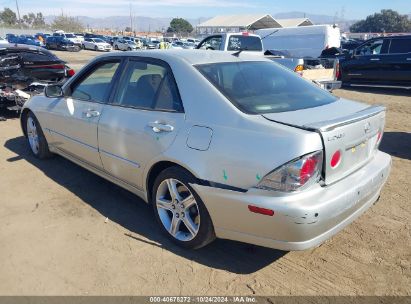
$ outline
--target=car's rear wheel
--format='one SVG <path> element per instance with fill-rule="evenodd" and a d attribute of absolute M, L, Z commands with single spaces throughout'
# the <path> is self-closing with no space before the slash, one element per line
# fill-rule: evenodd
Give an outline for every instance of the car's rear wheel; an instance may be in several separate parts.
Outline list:
<path fill-rule="evenodd" d="M 129 47 L 126 49 L 129 51 L 133 50 Z"/>
<path fill-rule="evenodd" d="M 151 198 L 155 216 L 162 230 L 167 236 L 167 237 L 180 246 L 187 248 L 195 249 L 200 248 L 212 242 L 215 238 L 214 228 L 209 214 L 204 204 L 198 195 L 190 185 L 190 183 L 195 183 L 195 177 L 188 172 L 178 167 L 171 167 L 161 172 L 154 182 Z"/>
<path fill-rule="evenodd" d="M 118 50 L 118 45 L 116 45 L 114 46 L 115 50 Z"/>
<path fill-rule="evenodd" d="M 98 47 L 96 45 L 94 48 L 95 51 L 98 51 Z"/>
<path fill-rule="evenodd" d="M 43 132 L 38 121 L 32 112 L 29 112 L 26 116 L 26 132 L 28 143 L 32 152 L 37 158 L 41 159 L 50 158 L 53 154 L 49 150 L 48 144 Z"/>

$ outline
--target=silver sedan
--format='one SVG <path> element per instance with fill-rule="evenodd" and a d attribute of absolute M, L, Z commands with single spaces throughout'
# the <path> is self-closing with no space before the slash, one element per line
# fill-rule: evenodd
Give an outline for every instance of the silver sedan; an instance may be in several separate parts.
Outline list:
<path fill-rule="evenodd" d="M 21 116 L 22 129 L 33 154 L 42 159 L 58 154 L 136 194 L 152 206 L 158 224 L 170 239 L 185 248 L 199 248 L 213 241 L 216 237 L 241 241 L 284 250 L 300 250 L 317 246 L 353 221 L 377 201 L 391 166 L 391 157 L 377 149 L 382 139 L 385 117 L 385 108 L 338 98 L 271 61 L 252 55 L 208 52 L 197 50 L 160 50 L 109 54 L 98 56 L 62 86 L 47 86 L 44 96 L 35 96 L 25 104 Z"/>

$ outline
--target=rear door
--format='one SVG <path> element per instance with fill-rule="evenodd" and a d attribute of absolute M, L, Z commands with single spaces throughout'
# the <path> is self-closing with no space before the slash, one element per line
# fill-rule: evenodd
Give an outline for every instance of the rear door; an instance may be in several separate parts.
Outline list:
<path fill-rule="evenodd" d="M 105 170 L 110 174 L 123 181 L 140 189 L 144 189 L 143 173 L 146 166 L 155 158 L 168 148 L 174 140 L 184 121 L 184 112 L 178 91 L 171 68 L 164 61 L 153 59 L 132 57 L 127 63 L 126 67 L 109 104 L 105 105 L 99 122 L 98 133 L 100 156 Z"/>
<path fill-rule="evenodd" d="M 396 37 L 391 39 L 390 47 L 389 48 L 389 53 L 385 57 L 384 63 L 385 67 L 383 75 L 383 80 L 389 84 L 398 85 L 402 85 L 411 86 L 411 38 L 407 37 Z"/>
<path fill-rule="evenodd" d="M 98 122 L 103 110 L 103 105 L 107 102 L 113 81 L 120 63 L 120 59 L 108 59 L 110 60 L 101 61 L 90 67 L 76 78 L 76 80 L 66 89 L 66 96 L 63 97 L 50 104 L 47 113 L 50 127 L 49 131 L 52 137 L 52 145 L 60 150 L 73 156 L 90 165 L 98 168 L 102 168 L 100 157 L 98 152 L 97 131 Z"/>

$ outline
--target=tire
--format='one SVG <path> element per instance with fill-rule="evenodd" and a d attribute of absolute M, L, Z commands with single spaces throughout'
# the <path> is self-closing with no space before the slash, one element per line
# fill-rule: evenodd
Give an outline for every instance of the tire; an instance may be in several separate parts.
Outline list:
<path fill-rule="evenodd" d="M 132 50 L 129 46 L 127 50 L 130 51 Z"/>
<path fill-rule="evenodd" d="M 118 50 L 118 48 L 119 50 L 118 45 L 116 45 L 114 46 L 115 50 Z"/>
<path fill-rule="evenodd" d="M 26 137 L 31 151 L 34 156 L 39 159 L 44 159 L 52 157 L 53 155 L 49 150 L 48 144 L 40 125 L 36 117 L 32 112 L 28 112 L 28 113 L 25 117 Z"/>
<path fill-rule="evenodd" d="M 156 220 L 164 234 L 173 242 L 184 248 L 191 249 L 197 249 L 205 246 L 211 242 L 216 238 L 211 218 L 204 204 L 198 195 L 189 184 L 197 182 L 195 177 L 184 169 L 177 167 L 170 167 L 161 172 L 156 179 L 151 190 L 151 204 L 153 208 Z M 176 196 L 171 194 L 170 188 L 174 189 L 178 196 L 177 200 L 172 198 Z"/>
<path fill-rule="evenodd" d="M 98 47 L 96 45 L 94 48 L 94 51 L 98 51 Z"/>

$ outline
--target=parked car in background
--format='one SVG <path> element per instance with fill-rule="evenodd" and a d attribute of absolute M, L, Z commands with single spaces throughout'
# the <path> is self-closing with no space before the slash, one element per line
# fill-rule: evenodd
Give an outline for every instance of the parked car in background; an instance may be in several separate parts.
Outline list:
<path fill-rule="evenodd" d="M 21 117 L 21 125 L 29 147 L 35 158 L 44 159 L 56 153 L 134 193 L 150 204 L 159 227 L 170 240 L 185 248 L 200 248 L 213 241 L 216 237 L 241 241 L 283 250 L 301 250 L 317 246 L 350 224 L 376 202 L 391 169 L 391 156 L 378 150 L 383 133 L 385 118 L 385 108 L 338 98 L 319 88 L 296 74 L 264 58 L 247 54 L 233 55 L 227 52 L 216 52 L 211 56 L 205 56 L 204 51 L 164 50 L 102 55 L 92 61 L 63 86 L 47 86 L 44 96 L 34 96 L 24 106 Z"/>
<path fill-rule="evenodd" d="M 67 39 L 62 36 L 51 36 L 46 39 L 45 47 L 48 49 L 53 50 L 74 51 L 76 52 L 81 50 L 80 46 Z"/>
<path fill-rule="evenodd" d="M 257 30 L 256 33 L 262 38 L 264 50 L 268 50 L 287 51 L 292 57 L 307 58 L 318 58 L 321 54 L 323 50 L 332 47 L 340 47 L 341 41 L 340 43 L 341 36 L 339 27 L 328 25 L 314 25 L 310 26 L 306 26 L 282 28 L 273 28 Z"/>
<path fill-rule="evenodd" d="M 340 70 L 339 77 L 344 85 L 363 86 L 394 87 L 403 87 L 411 89 L 411 35 L 398 36 L 381 37 L 368 40 L 355 49 L 343 59 L 340 59 Z"/>
<path fill-rule="evenodd" d="M 79 33 L 75 33 L 74 35 L 82 42 L 83 42 L 85 38 L 84 35 L 85 34 Z"/>
<path fill-rule="evenodd" d="M 130 51 L 135 50 L 138 48 L 136 43 L 133 41 L 131 40 L 119 39 L 114 42 L 114 49 L 117 50 Z"/>
<path fill-rule="evenodd" d="M 34 37 L 29 35 L 25 36 L 23 35 L 21 36 L 14 36 L 9 38 L 9 43 L 16 44 L 24 44 L 28 45 L 39 46 L 39 47 L 44 46 L 43 42 L 34 38 Z"/>
<path fill-rule="evenodd" d="M 156 44 L 155 44 L 149 39 L 144 39 L 142 40 L 143 44 L 143 49 L 154 49 L 156 48 Z"/>
<path fill-rule="evenodd" d="M 9 43 L 9 42 L 5 39 L 1 37 L 0 38 L 0 45 L 10 44 Z"/>
<path fill-rule="evenodd" d="M 62 37 L 66 39 L 67 40 L 71 41 L 73 44 L 78 46 L 81 47 L 82 43 L 81 39 L 80 38 L 76 38 L 78 37 L 72 33 L 56 32 L 52 34 L 54 35 L 52 36 L 58 37 Z"/>
<path fill-rule="evenodd" d="M 23 105 L 32 95 L 43 93 L 45 85 L 57 83 L 62 83 L 68 78 L 74 75 L 74 71 L 67 67 L 64 61 L 55 56 L 54 54 L 42 48 L 26 45 L 7 44 L 1 46 L 0 51 L 0 108 L 8 108 L 12 110 L 19 110 Z"/>
<path fill-rule="evenodd" d="M 103 40 L 99 38 L 85 38 L 82 44 L 83 49 L 89 49 L 97 51 L 111 51 L 112 49 L 111 45 Z"/>

